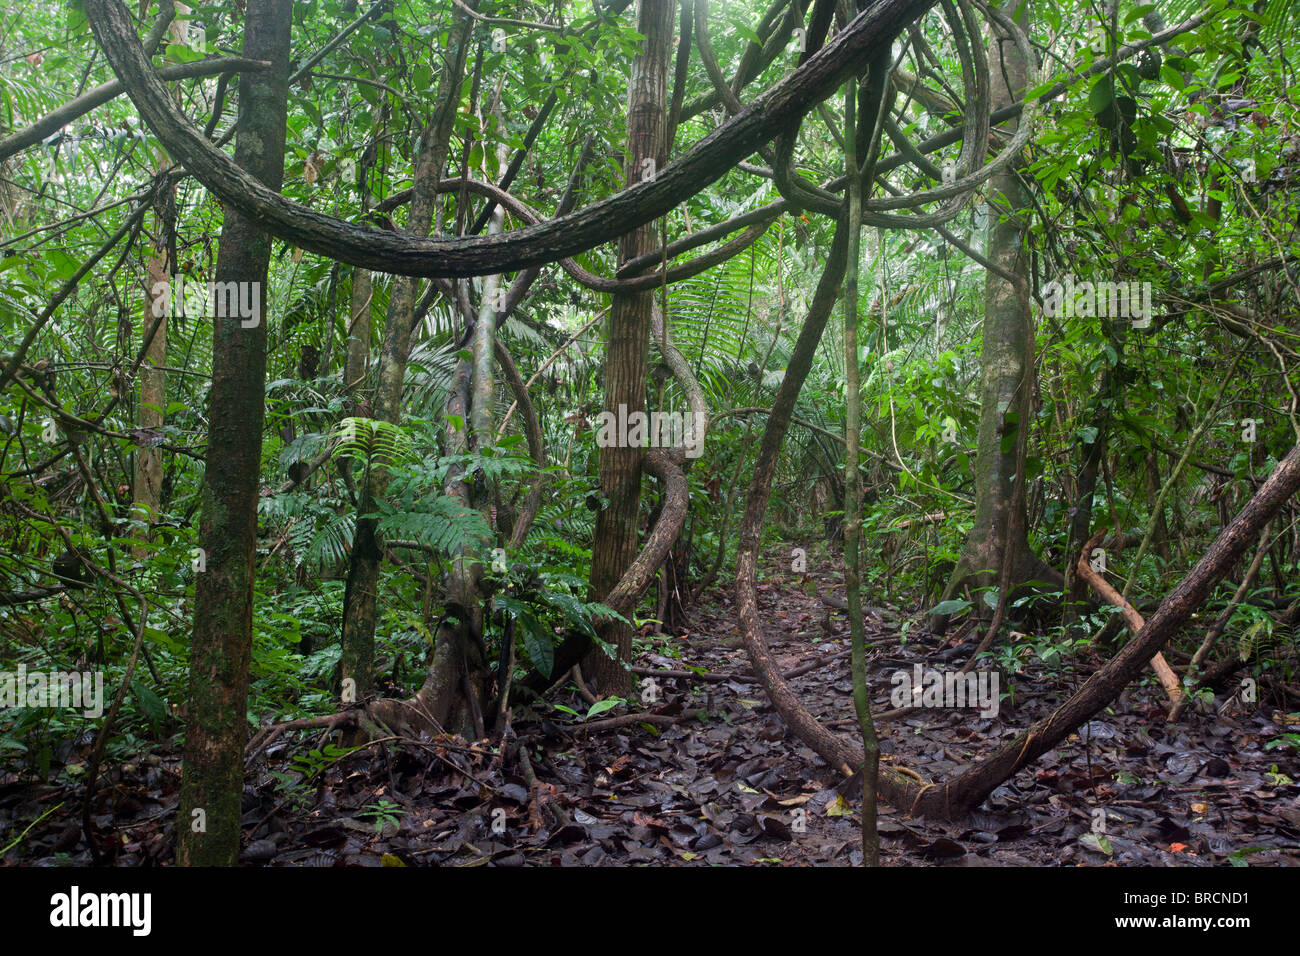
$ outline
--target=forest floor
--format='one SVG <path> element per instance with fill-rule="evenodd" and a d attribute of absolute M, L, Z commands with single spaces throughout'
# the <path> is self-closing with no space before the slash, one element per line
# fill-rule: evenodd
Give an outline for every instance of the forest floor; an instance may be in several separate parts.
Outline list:
<path fill-rule="evenodd" d="M 609 714 L 592 717 L 590 733 L 563 712 L 515 713 L 514 730 L 530 755 L 531 781 L 511 746 L 505 763 L 487 746 L 453 738 L 374 744 L 324 767 L 310 786 L 285 784 L 290 759 L 324 742 L 283 739 L 274 744 L 245 787 L 243 860 L 250 865 L 833 865 L 861 863 L 857 779 L 849 782 L 788 733 L 749 670 L 729 592 L 720 588 L 696 611 L 687 636 L 658 639 L 638 663 L 656 669 L 703 668 L 725 680 L 656 679 L 657 701 L 640 707 L 661 715 L 662 725 L 600 726 Z M 1294 749 L 1264 747 L 1288 728 L 1286 714 L 1267 703 L 1207 717 L 1193 711 L 1171 726 L 1159 688 L 1144 680 L 1085 728 L 993 793 L 980 809 L 956 824 L 914 818 L 882 805 L 879 820 L 884 865 L 1118 865 L 1123 866 L 1300 865 L 1300 763 Z M 820 595 L 843 595 L 842 574 L 828 563 L 803 576 L 770 572 L 758 591 L 768 643 L 786 671 L 805 670 L 791 682 L 809 710 L 847 735 L 856 735 L 849 669 L 847 612 L 826 606 Z M 1010 678 L 1014 693 L 993 717 L 981 717 L 977 708 L 925 708 L 882 726 L 884 757 L 938 781 L 1001 745 L 1060 703 L 1101 661 L 1091 656 L 1049 671 L 1036 659 Z M 176 754 L 158 753 L 112 769 L 99 789 L 95 818 L 104 852 L 119 866 L 168 862 L 180 773 Z M 0 833 L 64 800 L 0 864 L 87 864 L 91 859 L 79 829 L 80 793 L 0 776 Z M 866 612 L 875 711 L 890 709 L 891 674 L 916 666 L 958 669 L 972 646 L 933 638 L 893 608 L 869 607 Z M 1094 832 L 1104 810 L 1104 839 Z"/>

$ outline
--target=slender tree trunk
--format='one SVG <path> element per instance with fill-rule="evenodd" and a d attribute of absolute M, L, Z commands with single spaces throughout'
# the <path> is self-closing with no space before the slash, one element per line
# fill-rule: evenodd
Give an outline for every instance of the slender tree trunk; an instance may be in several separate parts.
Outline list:
<path fill-rule="evenodd" d="M 251 221 L 227 206 L 217 258 L 216 282 L 254 283 L 259 322 L 248 327 L 240 314 L 214 316 L 213 374 L 200 541 L 207 568 L 197 575 L 195 624 L 191 642 L 189 704 L 179 811 L 177 861 L 182 865 L 235 865 L 238 856 L 242 807 L 243 751 L 247 736 L 247 711 L 259 476 L 263 424 L 266 353 L 266 284 L 272 239 Z M 235 161 L 271 189 L 280 189 L 283 173 L 292 1 L 288 0 L 250 0 L 246 15 L 243 55 L 272 62 L 270 70 L 240 75 Z"/>
<path fill-rule="evenodd" d="M 1096 432 L 1092 441 L 1084 443 L 1081 463 L 1077 474 L 1074 510 L 1067 539 L 1066 562 L 1067 597 L 1063 618 L 1066 627 L 1074 627 L 1088 596 L 1087 583 L 1081 580 L 1074 571 L 1075 564 L 1073 557 L 1090 535 L 1093 500 L 1102 459 L 1107 450 L 1110 413 L 1110 405 L 1103 400 L 1110 395 L 1113 378 L 1109 366 L 1102 374 L 1098 400 L 1090 425 Z"/>
<path fill-rule="evenodd" d="M 443 618 L 435 635 L 434 654 L 418 697 L 420 711 L 427 714 L 436 727 L 446 727 L 457 717 L 456 706 L 465 669 L 467 636 L 479 622 L 469 618 L 478 607 L 472 564 L 461 553 L 453 554 L 446 582 Z M 467 422 L 469 417 L 472 369 L 472 362 L 463 359 L 457 363 L 444 408 L 444 444 L 447 455 L 462 455 L 469 451 Z M 472 506 L 470 486 L 463 480 L 461 469 L 455 469 L 450 473 L 443 493 L 468 508 Z M 453 417 L 462 423 L 459 427 L 452 422 Z"/>
<path fill-rule="evenodd" d="M 363 378 L 369 367 L 371 343 L 371 323 L 373 288 L 373 276 L 370 271 L 358 267 L 353 270 L 345 355 L 344 376 L 344 388 L 355 388 Z M 358 179 L 361 195 L 361 209 L 363 216 L 371 209 L 372 193 L 370 186 L 371 164 L 363 159 L 357 170 Z M 385 138 L 388 118 L 387 99 L 378 110 L 378 128 L 371 144 L 377 144 Z M 366 156 L 373 155 L 372 151 L 367 151 Z"/>
<path fill-rule="evenodd" d="M 860 454 L 861 430 L 861 397 L 858 349 L 858 308 L 862 198 L 862 183 L 858 172 L 856 119 L 857 83 L 851 79 L 846 85 L 845 110 L 845 160 L 848 179 L 848 247 L 844 291 L 844 344 L 846 408 L 845 496 L 843 500 L 845 583 L 851 635 L 851 664 L 854 702 L 863 744 L 861 827 L 864 866 L 879 866 L 879 838 L 877 828 L 877 793 L 879 750 L 870 704 L 861 593 L 861 550 L 862 538 Z M 862 122 L 869 126 L 874 123 L 874 117 L 862 116 Z"/>
<path fill-rule="evenodd" d="M 1149 506 L 1152 510 L 1153 545 L 1165 568 L 1169 565 L 1170 558 L 1168 526 L 1163 506 L 1158 504 L 1162 483 L 1159 471 L 1158 451 L 1154 448 L 1147 451 L 1146 470 L 1146 489 Z"/>
<path fill-rule="evenodd" d="M 447 582 L 445 613 L 435 638 L 435 656 L 420 697 L 431 702 L 425 711 L 435 723 L 475 739 L 484 735 L 486 718 L 483 709 L 487 663 L 479 652 L 484 631 L 483 568 L 476 548 L 459 548 L 453 555 Z M 463 424 L 458 428 L 447 421 L 447 454 L 464 454 L 491 442 L 495 394 L 494 361 L 496 329 L 499 313 L 502 276 L 485 277 L 480 304 L 473 326 L 471 358 L 459 362 L 444 416 L 459 418 Z M 476 500 L 473 488 L 456 472 L 444 492 L 467 507 L 485 508 L 485 500 Z M 498 205 L 489 216 L 489 234 L 499 234 L 503 227 L 503 212 Z M 499 166 L 505 166 L 506 146 L 498 143 Z"/>
<path fill-rule="evenodd" d="M 353 388 L 362 380 L 368 368 L 371 334 L 370 314 L 373 292 L 372 272 L 357 267 L 353 274 L 350 301 L 350 314 L 347 335 L 344 381 L 345 387 Z"/>
<path fill-rule="evenodd" d="M 176 264 L 170 261 L 170 251 L 174 248 L 176 220 L 176 183 L 169 178 L 155 200 L 155 226 L 157 231 L 153 243 L 153 252 L 147 264 L 147 288 L 150 293 L 144 313 L 142 327 L 146 348 L 139 375 L 140 391 L 136 419 L 139 429 L 159 429 L 163 423 L 166 398 L 165 375 L 168 307 L 158 317 L 153 314 L 154 290 L 160 283 L 169 288 Z M 154 522 L 161 500 L 163 471 L 161 448 L 140 445 L 135 451 L 132 493 L 133 517 L 140 522 Z M 185 43 L 186 22 L 175 18 L 168 27 L 174 43 Z M 156 165 L 159 171 L 166 166 L 165 155 L 160 149 Z M 176 12 L 179 18 L 191 12 L 187 6 L 176 4 Z M 136 558 L 143 558 L 148 551 L 141 545 L 135 549 Z M 142 530 L 141 539 L 148 539 L 148 533 Z"/>
<path fill-rule="evenodd" d="M 1013 568 L 1020 563 L 1019 553 L 1027 552 L 1024 496 L 1016 491 L 1024 486 L 1021 464 L 1029 432 L 1033 367 L 1033 322 L 1029 308 L 1029 258 L 1026 240 L 1026 220 L 1017 213 L 1027 205 L 1027 196 L 1016 169 L 1010 166 L 993 177 L 989 209 L 988 258 L 1017 277 L 1015 286 L 991 271 L 986 273 L 982 358 L 981 412 L 975 469 L 977 500 L 975 521 L 964 554 L 970 572 L 992 571 L 981 583 L 990 583 L 998 577 L 1007 549 L 1012 551 Z M 995 109 L 1019 99 L 1025 82 L 1026 66 L 1011 38 L 994 27 L 990 73 L 995 92 Z M 1028 0 L 1010 0 L 1008 12 L 1024 23 Z M 1008 124 L 1007 135 L 1014 133 L 1015 120 Z"/>
<path fill-rule="evenodd" d="M 139 372 L 140 389 L 136 417 L 137 426 L 141 429 L 156 429 L 162 426 L 166 399 L 165 381 L 167 310 L 155 318 L 152 292 L 160 283 L 169 284 L 171 269 L 168 252 L 168 236 L 174 228 L 175 185 L 169 182 L 158 202 L 163 214 L 157 216 L 158 233 L 153 252 L 147 263 L 147 286 L 151 294 L 146 298 L 141 330 L 148 343 Z M 163 472 L 161 448 L 142 445 L 135 449 L 132 498 L 134 520 L 147 523 L 154 521 L 161 501 Z M 142 557 L 147 553 L 142 544 L 136 550 L 137 557 Z M 141 538 L 148 538 L 147 532 L 141 531 Z"/>
<path fill-rule="evenodd" d="M 359 495 L 359 511 L 346 586 L 341 662 L 344 701 L 368 696 L 373 683 L 374 640 L 380 559 L 375 518 L 364 517 L 384 495 L 389 477 L 383 465 L 372 467 Z M 440 178 L 447 156 L 463 76 L 472 21 L 468 15 L 459 15 L 448 39 L 448 61 L 439 83 L 434 116 L 423 132 L 414 179 L 414 188 L 406 232 L 418 236 L 430 235 Z M 418 280 L 400 275 L 394 280 L 385 321 L 385 333 L 379 361 L 374 418 L 394 424 L 400 423 L 402 390 L 419 287 Z"/>
<path fill-rule="evenodd" d="M 992 176 L 986 258 L 1018 278 L 1014 285 L 990 270 L 986 274 L 982 353 L 981 409 L 975 467 L 976 512 L 973 526 L 943 597 L 952 597 L 963 582 L 986 586 L 998 583 L 1007 564 L 1013 584 L 1039 576 L 1045 566 L 1028 548 L 1024 469 L 1033 406 L 1034 382 L 1034 323 L 1029 306 L 1030 269 L 1026 221 L 1019 211 L 1028 205 L 1028 197 L 1013 164 Z M 1027 67 L 1013 39 L 994 25 L 989 60 L 996 109 L 1019 100 L 1026 81 Z M 1003 11 L 1023 24 L 1028 20 L 1028 0 L 1008 0 Z M 1005 136 L 1014 135 L 1017 119 L 1006 122 Z"/>
<path fill-rule="evenodd" d="M 666 165 L 668 72 L 675 4 L 668 0 L 638 0 L 636 29 L 645 39 L 633 65 L 629 91 L 627 119 L 630 157 L 626 180 L 630 187 Z M 643 449 L 611 446 L 600 448 L 599 463 L 605 508 L 597 515 L 590 582 L 592 599 L 599 600 L 611 590 L 637 555 Z M 605 411 L 616 417 L 645 409 L 646 375 L 654 291 L 613 295 L 609 324 L 609 339 L 604 369 Z M 583 671 L 598 693 L 627 695 L 632 689 L 631 675 L 623 668 L 631 655 L 632 629 L 616 623 L 603 629 L 602 637 L 617 649 L 617 661 L 595 647 L 584 660 Z M 648 223 L 626 234 L 619 242 L 618 264 L 657 248 L 657 223 Z"/>

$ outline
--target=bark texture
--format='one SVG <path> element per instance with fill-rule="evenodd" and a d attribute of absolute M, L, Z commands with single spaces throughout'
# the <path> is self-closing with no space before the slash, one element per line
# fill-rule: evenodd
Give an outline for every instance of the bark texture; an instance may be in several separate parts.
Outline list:
<path fill-rule="evenodd" d="M 189 702 L 179 814 L 177 860 L 182 865 L 235 865 L 238 856 L 251 637 L 254 566 L 266 364 L 266 283 L 272 239 L 253 221 L 228 206 L 217 253 L 216 282 L 255 282 L 260 321 L 247 329 L 240 315 L 215 316 L 210 418 L 200 537 L 207 569 L 197 575 L 195 621 L 191 643 Z M 247 6 L 243 53 L 272 62 L 269 70 L 240 77 L 235 160 L 270 191 L 279 190 L 283 174 L 292 0 L 256 0 Z"/>
<path fill-rule="evenodd" d="M 625 175 L 628 187 L 655 177 L 665 164 L 667 137 L 668 66 L 671 50 L 674 3 L 669 0 L 640 0 L 637 7 L 637 30 L 645 39 L 635 60 L 629 85 L 628 116 L 629 164 Z M 590 583 L 593 600 L 601 600 L 616 584 L 638 554 L 643 449 L 616 445 L 600 448 L 599 461 L 604 508 L 597 514 Z M 605 368 L 605 411 L 617 419 L 645 409 L 647 367 L 654 292 L 616 293 L 612 298 Z M 591 650 L 582 669 L 599 693 L 627 696 L 632 688 L 631 676 L 622 665 L 630 660 L 632 628 L 614 622 L 602 628 L 602 637 L 616 648 L 617 660 L 598 648 Z M 620 238 L 618 261 L 624 263 L 658 247 L 655 225 L 643 224 Z"/>
<path fill-rule="evenodd" d="M 1016 278 L 1014 284 L 992 270 L 986 272 L 981 361 L 981 407 L 975 463 L 976 510 L 973 526 L 941 599 L 952 598 L 964 583 L 986 588 L 1005 581 L 1013 585 L 1035 578 L 1059 578 L 1028 548 L 1024 467 L 1034 403 L 1034 324 L 1029 302 L 1030 269 L 1026 219 L 1021 213 L 1030 203 L 1017 169 L 1009 164 L 990 179 L 989 219 L 986 257 L 991 263 Z M 996 108 L 1020 99 L 1026 82 L 1027 64 L 1012 37 L 996 25 L 992 27 L 989 72 Z M 1003 11 L 1024 24 L 1027 11 L 1027 0 L 1011 0 Z M 1006 137 L 1013 135 L 1019 120 L 1010 119 L 1003 126 Z M 946 620 L 937 619 L 940 631 Z"/>

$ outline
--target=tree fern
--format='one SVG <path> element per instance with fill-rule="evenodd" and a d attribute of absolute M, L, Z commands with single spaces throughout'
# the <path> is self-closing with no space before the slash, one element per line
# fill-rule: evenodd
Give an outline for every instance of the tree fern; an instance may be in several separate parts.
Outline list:
<path fill-rule="evenodd" d="M 375 419 L 355 417 L 348 417 L 339 422 L 332 435 L 337 442 L 331 457 L 335 463 L 349 458 L 355 466 L 368 471 L 372 465 L 390 466 L 410 460 L 414 452 L 410 437 L 401 426 Z"/>
<path fill-rule="evenodd" d="M 385 542 L 407 541 L 414 542 L 437 553 L 451 553 L 458 550 L 481 554 L 493 541 L 492 531 L 482 513 L 449 496 L 439 496 L 423 499 L 416 510 L 398 510 L 386 505 L 380 508 L 377 530 Z"/>

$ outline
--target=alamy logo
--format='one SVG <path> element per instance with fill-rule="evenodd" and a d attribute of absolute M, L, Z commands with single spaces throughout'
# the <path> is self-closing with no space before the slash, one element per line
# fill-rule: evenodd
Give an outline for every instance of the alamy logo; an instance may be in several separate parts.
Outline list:
<path fill-rule="evenodd" d="M 170 316 L 192 318 L 238 317 L 243 328 L 256 328 L 261 322 L 261 288 L 259 282 L 208 282 L 179 280 L 175 282 L 159 281 L 151 287 L 153 317 Z"/>
<path fill-rule="evenodd" d="M 629 448 L 660 447 L 666 448 L 682 445 L 688 458 L 697 458 L 703 453 L 704 429 L 703 415 L 698 413 L 658 412 L 627 411 L 627 405 L 619 404 L 617 413 L 603 410 L 598 417 L 599 429 L 596 436 L 597 446 Z"/>
<path fill-rule="evenodd" d="M 81 893 L 78 886 L 73 885 L 68 893 L 56 893 L 51 898 L 50 926 L 61 928 L 94 927 L 130 927 L 134 936 L 148 936 L 151 931 L 151 893 Z"/>
<path fill-rule="evenodd" d="M 981 717 L 996 717 L 1000 707 L 999 685 L 1000 677 L 998 671 L 945 672 L 915 664 L 911 672 L 904 670 L 896 670 L 890 679 L 894 687 L 891 696 L 891 704 L 896 707 L 950 708 L 979 707 Z"/>
<path fill-rule="evenodd" d="M 25 665 L 19 664 L 16 672 L 0 671 L 0 709 L 45 708 L 69 708 L 82 709 L 85 717 L 96 718 L 103 714 L 103 673 L 96 672 L 28 671 Z"/>
<path fill-rule="evenodd" d="M 1077 282 L 1072 274 L 1067 274 L 1063 281 L 1053 280 L 1042 287 L 1043 309 L 1048 316 L 1069 318 L 1078 317 L 1132 318 L 1134 328 L 1148 328 L 1152 315 L 1152 283 L 1148 281 L 1116 282 Z"/>

